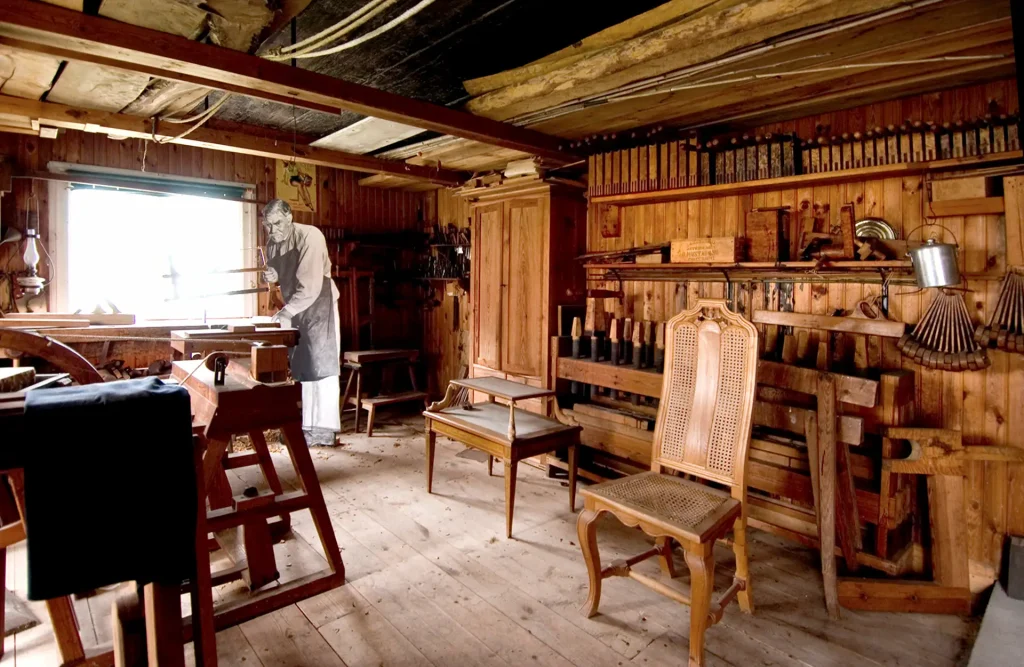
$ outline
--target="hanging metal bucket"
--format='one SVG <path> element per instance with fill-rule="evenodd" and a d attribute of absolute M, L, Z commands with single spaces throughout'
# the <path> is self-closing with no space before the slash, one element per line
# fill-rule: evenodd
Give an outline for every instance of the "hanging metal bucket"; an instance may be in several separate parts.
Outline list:
<path fill-rule="evenodd" d="M 920 246 L 907 250 L 914 268 L 917 285 L 922 288 L 955 286 L 960 284 L 961 280 L 957 257 L 958 245 L 939 242 L 935 239 L 927 239 Z M 907 236 L 908 241 L 911 233 L 917 230 L 913 230 Z"/>

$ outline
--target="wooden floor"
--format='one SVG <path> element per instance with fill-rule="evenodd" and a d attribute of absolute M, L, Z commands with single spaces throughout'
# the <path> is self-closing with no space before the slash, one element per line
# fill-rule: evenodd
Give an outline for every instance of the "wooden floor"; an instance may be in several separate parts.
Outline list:
<path fill-rule="evenodd" d="M 346 586 L 219 633 L 218 648 L 221 666 L 267 667 L 537 665 L 543 667 L 608 667 L 628 665 L 686 665 L 689 610 L 625 578 L 606 580 L 600 615 L 588 621 L 577 612 L 586 595 L 586 577 L 564 481 L 548 478 L 530 466 L 521 464 L 513 539 L 504 539 L 503 479 L 487 476 L 485 463 L 469 457 L 458 444 L 439 437 L 433 496 L 424 488 L 422 420 L 414 417 L 389 420 L 385 414 L 373 438 L 346 436 L 343 448 L 314 450 L 313 454 L 348 572 Z M 977 623 L 954 617 L 844 611 L 841 622 L 827 621 L 814 553 L 754 530 L 751 548 L 751 571 L 756 613 L 748 617 L 732 603 L 721 623 L 708 631 L 709 663 L 715 667 L 776 665 L 809 667 L 875 665 L 944 667 L 965 664 Z M 324 564 L 308 512 L 293 517 L 295 537 L 276 547 L 283 581 L 296 578 Z M 45 624 L 7 639 L 2 665 L 57 665 L 55 647 Z M 76 603 L 86 643 L 97 648 L 109 643 L 109 591 Z M 645 536 L 607 519 L 600 527 L 599 538 L 604 562 L 647 549 Z M 23 545 L 9 552 L 7 585 L 24 597 L 25 565 Z M 720 547 L 719 588 L 731 580 L 731 552 Z M 239 595 L 237 584 L 216 591 L 220 599 Z M 290 470 L 284 454 L 274 454 L 280 468 Z M 656 575 L 655 560 L 639 566 Z M 42 620 L 46 617 L 39 605 L 32 606 Z"/>

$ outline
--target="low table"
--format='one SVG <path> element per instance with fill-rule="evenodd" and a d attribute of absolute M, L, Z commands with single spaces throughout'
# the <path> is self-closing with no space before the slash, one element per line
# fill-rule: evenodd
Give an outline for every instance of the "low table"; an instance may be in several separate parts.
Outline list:
<path fill-rule="evenodd" d="M 517 400 L 554 396 L 555 392 L 496 378 L 477 378 L 451 381 L 444 399 L 433 404 L 423 413 L 426 421 L 426 473 L 427 491 L 431 494 L 436 433 L 444 435 L 488 454 L 488 474 L 492 473 L 493 457 L 503 458 L 505 470 L 506 535 L 511 538 L 518 461 L 523 459 L 551 452 L 564 446 L 568 449 L 570 510 L 575 512 L 577 465 L 576 455 L 581 427 L 514 407 Z M 453 404 L 460 387 L 488 394 L 488 402 L 457 406 Z M 508 406 L 495 402 L 495 398 L 507 400 Z"/>

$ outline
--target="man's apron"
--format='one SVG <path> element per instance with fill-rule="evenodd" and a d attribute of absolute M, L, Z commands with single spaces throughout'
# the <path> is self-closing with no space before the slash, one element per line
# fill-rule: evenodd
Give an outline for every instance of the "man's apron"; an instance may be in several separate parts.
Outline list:
<path fill-rule="evenodd" d="M 293 378 L 301 382 L 313 382 L 328 377 L 340 375 L 340 355 L 336 317 L 336 300 L 334 296 L 335 287 L 331 278 L 324 276 L 321 291 L 311 307 L 293 317 L 292 324 L 299 332 L 298 344 L 290 351 L 290 365 Z M 285 303 L 289 302 L 297 288 L 297 252 L 292 251 L 267 262 L 278 274 L 279 283 Z"/>

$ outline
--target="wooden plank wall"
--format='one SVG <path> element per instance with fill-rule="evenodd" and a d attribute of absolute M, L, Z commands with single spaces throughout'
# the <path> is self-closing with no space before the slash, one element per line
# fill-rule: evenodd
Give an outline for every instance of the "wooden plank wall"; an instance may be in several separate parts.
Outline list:
<path fill-rule="evenodd" d="M 832 216 L 838 216 L 841 205 L 855 201 L 857 217 L 881 217 L 895 227 L 900 237 L 924 222 L 925 197 L 922 176 L 862 181 L 822 187 L 768 191 L 744 196 L 731 196 L 623 208 L 622 238 L 602 239 L 598 220 L 589 219 L 588 251 L 606 251 L 669 241 L 675 238 L 744 235 L 745 212 L 755 207 L 790 206 L 797 212 L 803 203 L 830 206 Z M 992 367 L 983 372 L 952 373 L 926 369 L 904 360 L 891 339 L 873 341 L 871 366 L 887 369 L 905 368 L 916 373 L 917 411 L 921 425 L 963 429 L 965 443 L 1023 446 L 1024 419 L 1020 404 L 1024 389 L 1024 357 L 991 350 Z M 815 124 L 832 124 L 832 132 L 861 131 L 874 125 L 897 124 L 908 118 L 941 122 L 984 115 L 994 106 L 1002 113 L 1018 111 L 1014 81 L 1001 82 L 922 96 L 773 125 L 758 131 L 799 131 L 801 137 L 813 136 Z M 1024 532 L 1024 469 L 1004 463 L 972 464 L 967 505 L 972 566 L 988 576 L 1000 558 L 1003 534 Z M 960 258 L 964 272 L 1003 274 L 1007 264 L 1006 223 L 1001 214 L 936 219 L 953 231 L 961 245 Z M 655 320 L 665 320 L 698 296 L 724 297 L 724 283 L 632 283 L 624 283 L 625 303 L 609 299 L 605 306 L 620 316 L 642 317 L 644 302 L 652 302 Z M 793 286 L 793 311 L 826 314 L 852 308 L 861 300 L 879 292 L 879 285 L 802 284 Z M 909 287 L 893 287 L 890 317 L 915 324 L 933 297 L 933 290 L 921 292 Z M 1000 288 L 998 280 L 978 280 L 969 282 L 968 306 L 975 314 L 975 323 L 987 320 Z M 776 289 L 738 285 L 739 304 L 759 309 L 779 307 Z"/>
<path fill-rule="evenodd" d="M 63 131 L 55 141 L 30 136 L 0 133 L 0 156 L 13 156 L 17 170 L 45 171 L 48 161 L 58 161 L 112 167 L 178 176 L 256 184 L 256 199 L 263 203 L 274 196 L 275 161 L 270 159 L 172 144 L 159 145 L 134 139 L 114 141 L 104 135 L 74 131 Z M 323 168 L 318 168 L 318 212 L 314 213 L 296 212 L 295 219 L 301 223 L 341 228 L 354 233 L 382 233 L 420 228 L 423 206 L 423 194 L 360 187 L 357 181 L 366 174 Z M 421 326 L 420 309 L 400 300 L 391 307 L 382 304 L 377 310 L 378 345 L 419 347 Z M 33 196 L 38 197 L 42 236 L 47 236 L 49 214 L 47 182 L 16 179 L 13 193 L 0 199 L 0 216 L 5 230 L 8 224 L 23 229 L 25 213 Z M 21 270 L 20 251 L 9 244 L 0 249 L 0 268 L 11 258 L 10 270 Z M 346 306 L 344 282 L 339 281 L 339 289 L 343 294 L 340 306 L 343 332 L 348 330 L 349 310 Z M 0 305 L 7 307 L 6 290 L 0 290 Z M 267 298 L 261 301 L 261 313 L 267 308 Z M 117 261 L 113 250 L 109 261 Z"/>
<path fill-rule="evenodd" d="M 463 377 L 467 374 L 471 344 L 471 300 L 467 291 L 469 283 L 437 282 L 431 284 L 434 306 L 427 309 L 424 314 L 423 354 L 428 375 L 428 390 L 433 395 L 443 394 L 450 380 Z M 469 227 L 472 214 L 466 198 L 452 196 L 452 190 L 440 189 L 425 193 L 425 209 L 428 223 L 436 222 L 443 226 L 454 224 L 459 227 Z"/>

